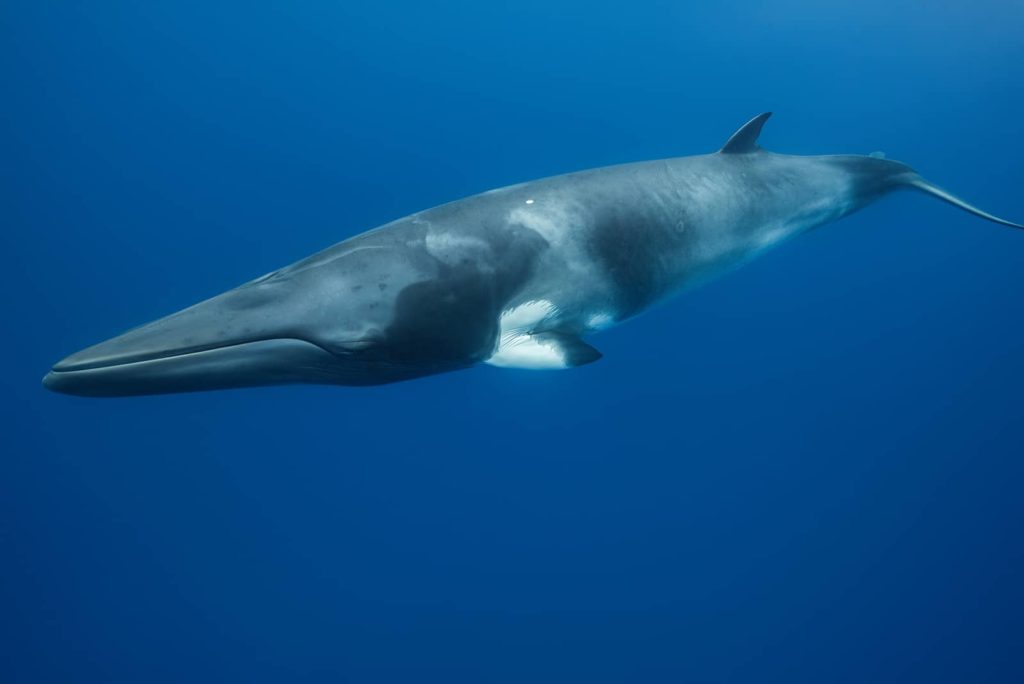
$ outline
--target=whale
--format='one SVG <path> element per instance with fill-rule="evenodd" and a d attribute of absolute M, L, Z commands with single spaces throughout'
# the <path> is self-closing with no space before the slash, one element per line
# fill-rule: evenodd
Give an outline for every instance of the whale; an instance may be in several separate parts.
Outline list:
<path fill-rule="evenodd" d="M 603 356 L 587 338 L 635 316 L 671 296 L 747 262 L 791 238 L 848 215 L 897 190 L 917 190 L 994 223 L 1020 229 L 1024 226 L 992 215 L 925 180 L 909 166 L 880 155 L 793 156 L 766 151 L 757 141 L 770 111 L 747 121 L 717 152 L 585 170 L 496 189 L 415 213 L 345 240 L 311 256 L 200 303 L 77 352 L 54 364 L 42 381 L 48 389 L 72 395 L 104 397 L 155 394 L 299 383 L 365 386 L 408 380 L 483 364 L 512 369 L 566 369 L 592 363 Z"/>

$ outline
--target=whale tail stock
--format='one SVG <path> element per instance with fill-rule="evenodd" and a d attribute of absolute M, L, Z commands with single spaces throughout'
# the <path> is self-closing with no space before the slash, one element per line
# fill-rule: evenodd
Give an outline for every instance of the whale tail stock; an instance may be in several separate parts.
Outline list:
<path fill-rule="evenodd" d="M 1020 229 L 1024 229 L 1023 225 L 993 215 L 974 206 L 926 180 L 906 165 L 885 159 L 885 155 L 879 151 L 865 157 L 845 155 L 839 155 L 834 158 L 860 177 L 863 193 L 867 196 L 876 196 L 900 188 L 911 188 L 938 198 L 967 212 L 998 224 Z M 732 155 L 751 155 L 763 151 L 758 144 L 758 138 L 765 123 L 771 116 L 772 112 L 765 112 L 754 117 L 734 133 L 720 150 L 719 154 Z"/>

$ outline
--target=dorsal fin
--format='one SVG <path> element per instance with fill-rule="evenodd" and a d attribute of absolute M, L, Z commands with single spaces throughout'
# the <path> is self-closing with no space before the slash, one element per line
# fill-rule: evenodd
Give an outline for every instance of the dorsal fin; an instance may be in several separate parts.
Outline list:
<path fill-rule="evenodd" d="M 766 112 L 754 117 L 733 134 L 721 149 L 720 154 L 739 154 L 756 152 L 761 149 L 757 144 L 757 139 L 766 120 L 771 116 L 772 112 Z"/>

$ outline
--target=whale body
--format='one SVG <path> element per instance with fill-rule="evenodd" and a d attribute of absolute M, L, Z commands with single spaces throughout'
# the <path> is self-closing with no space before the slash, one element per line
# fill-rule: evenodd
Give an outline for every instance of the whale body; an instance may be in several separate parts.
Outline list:
<path fill-rule="evenodd" d="M 795 156 L 770 153 L 756 143 L 768 112 L 743 125 L 716 153 L 597 168 L 497 189 L 416 213 L 346 240 L 312 256 L 215 297 L 71 355 L 54 365 L 42 382 L 52 391 L 91 396 L 139 395 L 288 383 L 380 384 L 465 368 L 481 363 L 514 368 L 551 369 L 576 367 L 602 357 L 584 337 L 626 320 L 676 292 L 743 263 L 791 237 L 854 212 L 893 190 L 914 188 L 985 219 L 1016 228 L 1024 227 L 989 214 L 924 180 L 908 166 L 873 155 Z"/>

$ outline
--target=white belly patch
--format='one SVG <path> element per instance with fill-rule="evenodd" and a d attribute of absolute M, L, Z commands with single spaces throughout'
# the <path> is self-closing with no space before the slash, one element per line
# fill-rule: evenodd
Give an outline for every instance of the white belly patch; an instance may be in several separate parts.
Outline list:
<path fill-rule="evenodd" d="M 562 349 L 552 340 L 543 340 L 527 334 L 514 336 L 507 341 L 503 340 L 495 354 L 488 358 L 485 363 L 499 367 L 504 367 L 543 370 L 555 370 L 569 367 Z"/>
<path fill-rule="evenodd" d="M 544 323 L 551 324 L 558 313 L 557 307 L 547 300 L 536 300 L 522 304 L 504 312 L 499 321 L 499 337 L 496 351 L 484 362 L 494 366 L 526 369 L 545 370 L 564 369 L 591 362 L 600 357 L 600 353 L 575 336 L 545 330 Z"/>
<path fill-rule="evenodd" d="M 494 354 L 484 362 L 499 367 L 511 367 L 533 369 L 560 369 L 567 368 L 564 355 L 557 346 L 548 341 L 535 338 L 532 333 L 542 322 L 557 313 L 557 307 L 547 300 L 536 300 L 524 303 L 502 313 L 499 322 L 499 338 L 497 347 Z"/>

